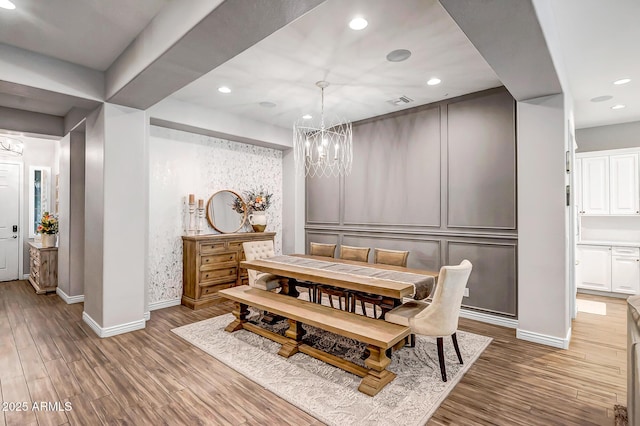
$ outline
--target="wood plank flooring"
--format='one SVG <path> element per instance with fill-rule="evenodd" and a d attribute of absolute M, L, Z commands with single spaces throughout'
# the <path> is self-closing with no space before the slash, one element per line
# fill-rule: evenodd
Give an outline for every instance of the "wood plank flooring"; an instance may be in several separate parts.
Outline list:
<path fill-rule="evenodd" d="M 171 333 L 170 329 L 232 311 L 231 303 L 195 311 L 179 306 L 153 312 L 146 329 L 106 339 L 99 339 L 81 320 L 82 304 L 67 305 L 54 294 L 37 296 L 26 281 L 0 283 L 0 400 L 8 401 L 41 402 L 71 402 L 72 411 L 15 411 L 0 413 L 0 425 L 97 425 L 101 424 L 160 425 L 200 424 L 209 425 L 320 425 L 319 421 L 288 403 Z M 624 300 L 581 295 L 584 299 L 606 303 L 607 316 L 580 313 L 574 322 L 571 348 L 565 351 L 517 340 L 514 330 L 461 319 L 460 329 L 494 337 L 492 343 L 439 408 L 428 425 L 613 425 L 613 404 L 626 404 L 626 309 Z"/>

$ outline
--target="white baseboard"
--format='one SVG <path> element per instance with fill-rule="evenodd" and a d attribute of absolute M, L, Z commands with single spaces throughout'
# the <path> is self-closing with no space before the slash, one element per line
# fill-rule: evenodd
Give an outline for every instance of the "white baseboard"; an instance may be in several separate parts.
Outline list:
<path fill-rule="evenodd" d="M 180 305 L 181 303 L 181 298 L 175 298 L 177 299 L 172 299 L 163 301 L 155 302 L 149 304 L 149 311 L 151 311 L 170 307 Z"/>
<path fill-rule="evenodd" d="M 631 294 L 617 293 L 586 289 L 580 289 L 580 288 L 576 290 L 579 293 L 609 297 L 625 299 L 633 295 Z"/>
<path fill-rule="evenodd" d="M 518 319 L 506 318 L 501 316 L 465 309 L 464 308 L 460 310 L 460 317 L 500 326 L 515 329 L 518 327 Z"/>
<path fill-rule="evenodd" d="M 84 302 L 84 295 L 70 296 L 65 293 L 60 287 L 56 287 L 56 294 L 68 304 L 80 303 Z"/>
<path fill-rule="evenodd" d="M 561 338 L 524 330 L 520 329 L 517 329 L 516 337 L 519 339 L 541 344 L 562 349 L 568 349 L 571 338 L 572 329 L 570 327 L 565 338 Z"/>
<path fill-rule="evenodd" d="M 145 328 L 145 320 L 141 318 L 141 320 L 109 327 L 100 327 L 98 323 L 85 312 L 87 311 L 83 311 L 82 318 L 99 337 L 103 338 L 138 330 Z"/>
<path fill-rule="evenodd" d="M 144 313 L 144 317 L 145 321 L 151 320 L 150 319 L 150 312 L 148 311 Z"/>
<path fill-rule="evenodd" d="M 28 280 L 30 276 L 30 274 L 23 274 L 23 278 L 21 279 L 25 280 Z"/>

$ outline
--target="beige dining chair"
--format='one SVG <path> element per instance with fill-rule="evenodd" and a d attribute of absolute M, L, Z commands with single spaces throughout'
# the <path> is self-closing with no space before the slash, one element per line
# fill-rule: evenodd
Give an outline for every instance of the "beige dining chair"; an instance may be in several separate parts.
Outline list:
<path fill-rule="evenodd" d="M 310 255 L 334 258 L 335 254 L 336 244 L 330 244 L 318 243 L 310 242 Z"/>
<path fill-rule="evenodd" d="M 382 264 L 405 267 L 407 266 L 409 251 L 403 251 L 384 249 L 374 248 L 374 258 L 373 262 L 376 264 Z"/>
<path fill-rule="evenodd" d="M 357 247 L 341 245 L 340 248 L 339 258 L 345 260 L 349 260 L 363 262 L 368 262 L 368 258 L 370 250 L 370 248 L 366 247 Z"/>
<path fill-rule="evenodd" d="M 248 279 L 250 287 L 261 288 L 259 289 L 270 291 L 281 287 L 283 282 L 286 278 L 267 273 L 262 273 L 248 268 Z M 242 243 L 246 260 L 257 260 L 276 256 L 275 255 L 274 245 L 272 240 L 268 240 L 264 241 L 246 242 Z"/>
<path fill-rule="evenodd" d="M 386 313 L 385 320 L 389 322 L 410 327 L 412 334 L 436 337 L 438 354 L 442 379 L 445 383 L 447 380 L 443 346 L 443 338 L 450 335 L 459 361 L 462 365 L 463 363 L 457 340 L 456 332 L 458 327 L 459 314 L 463 296 L 473 265 L 467 260 L 463 260 L 459 266 L 443 266 L 440 271 L 439 278 L 431 304 L 419 301 L 410 301 Z"/>
<path fill-rule="evenodd" d="M 374 248 L 374 264 L 381 264 L 406 267 L 409 251 L 402 251 Z M 363 315 L 368 316 L 366 306 L 368 304 L 372 305 L 373 318 L 378 318 L 377 309 L 382 303 L 383 299 L 380 295 L 353 292 L 351 299 L 351 308 L 352 312 L 355 312 L 355 306 L 358 301 L 360 304 Z M 383 311 L 381 307 L 381 312 Z"/>

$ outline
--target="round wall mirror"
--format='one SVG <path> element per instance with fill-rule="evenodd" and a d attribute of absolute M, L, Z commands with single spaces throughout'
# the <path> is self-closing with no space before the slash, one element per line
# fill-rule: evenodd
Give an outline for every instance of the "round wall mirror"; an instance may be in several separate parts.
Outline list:
<path fill-rule="evenodd" d="M 208 201 L 206 208 L 207 220 L 214 229 L 222 233 L 233 233 L 237 232 L 244 226 L 247 216 L 247 208 L 246 204 L 240 195 L 230 190 L 222 190 L 213 194 Z"/>

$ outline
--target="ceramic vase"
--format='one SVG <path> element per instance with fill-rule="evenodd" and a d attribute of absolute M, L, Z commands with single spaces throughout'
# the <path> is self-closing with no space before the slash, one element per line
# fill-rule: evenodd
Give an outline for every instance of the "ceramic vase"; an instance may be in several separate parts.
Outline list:
<path fill-rule="evenodd" d="M 248 219 L 255 233 L 256 232 L 264 232 L 266 228 L 267 224 L 267 220 L 266 215 L 264 211 L 255 211 L 248 215 Z"/>
<path fill-rule="evenodd" d="M 42 248 L 49 248 L 54 247 L 56 246 L 57 234 L 42 234 L 41 245 L 42 243 Z"/>

